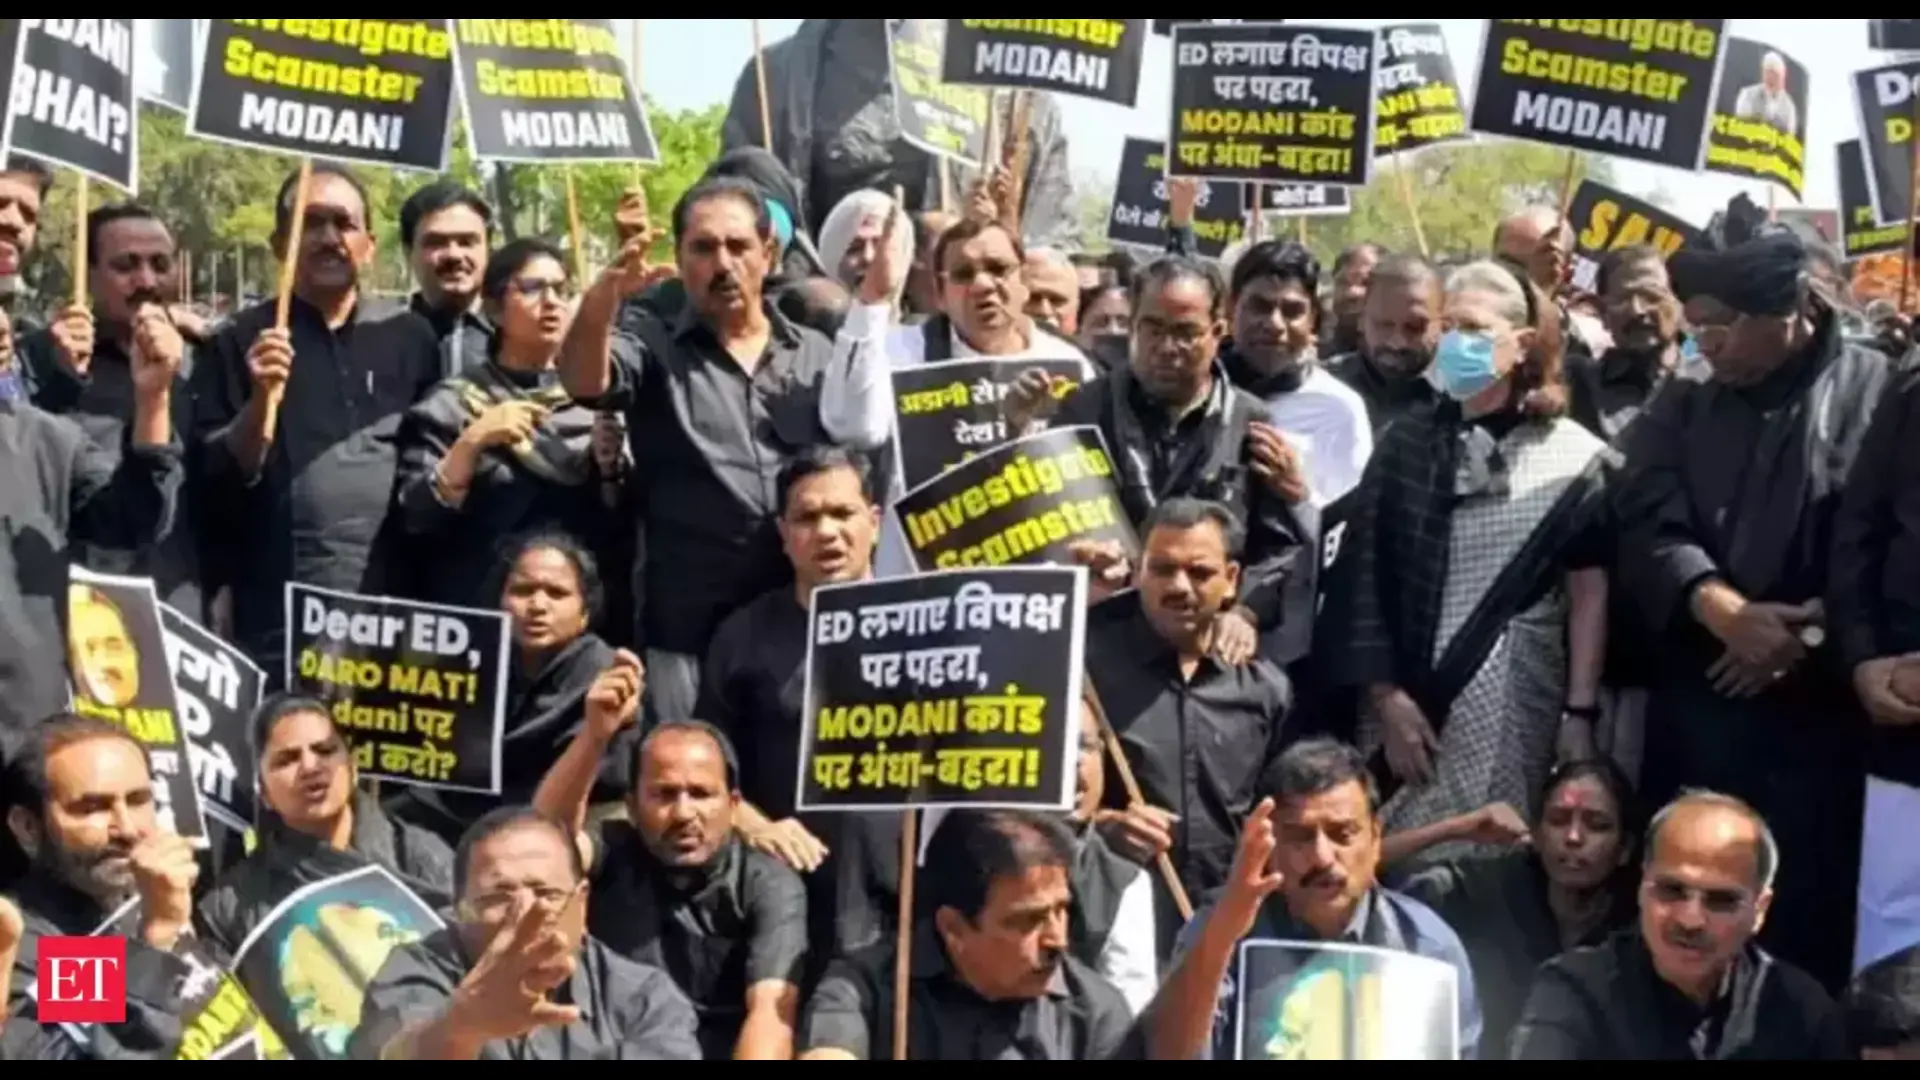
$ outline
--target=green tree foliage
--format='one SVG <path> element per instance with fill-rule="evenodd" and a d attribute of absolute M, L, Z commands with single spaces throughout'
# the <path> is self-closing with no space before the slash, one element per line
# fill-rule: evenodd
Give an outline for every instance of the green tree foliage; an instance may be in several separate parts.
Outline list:
<path fill-rule="evenodd" d="M 1310 243 L 1325 259 L 1351 243 L 1369 240 L 1399 251 L 1419 251 L 1407 196 L 1416 211 L 1430 252 L 1436 257 L 1484 254 L 1500 219 L 1528 205 L 1558 205 L 1567 175 L 1568 151 L 1519 142 L 1487 141 L 1476 144 L 1435 147 L 1406 159 L 1392 158 L 1376 161 L 1374 182 L 1352 193 L 1352 214 L 1343 218 L 1309 218 Z M 1605 184 L 1612 180 L 1608 161 L 1583 154 L 1574 156 L 1573 186 L 1588 176 Z M 1279 234 L 1289 234 L 1296 228 L 1292 222 L 1278 222 Z M 1404 188 L 1397 170 L 1407 169 Z"/>
<path fill-rule="evenodd" d="M 191 262 L 195 296 L 233 295 L 238 267 L 246 295 L 264 295 L 274 290 L 277 270 L 269 247 L 275 194 L 298 164 L 298 159 L 186 136 L 184 116 L 148 105 L 140 109 L 140 202 L 153 208 L 168 225 Z M 574 168 L 583 230 L 593 265 L 602 265 L 611 252 L 612 214 L 624 190 L 640 176 L 648 195 L 651 216 L 663 231 L 674 202 L 719 153 L 723 106 L 677 113 L 653 107 L 651 120 L 664 164 L 657 166 L 605 165 Z M 564 166 L 512 166 L 496 169 L 475 162 L 466 145 L 464 126 L 458 124 L 448 177 L 485 192 L 502 213 L 502 236 L 541 235 L 569 245 Z M 406 292 L 411 286 L 398 236 L 398 209 L 409 194 L 438 177 L 379 168 L 355 167 L 370 194 L 370 217 L 380 252 L 367 286 L 378 292 Z M 64 169 L 42 213 L 39 250 L 28 278 L 50 303 L 71 294 L 69 259 L 73 249 L 76 180 Z M 116 189 L 91 183 L 90 204 L 95 207 L 124 198 Z M 668 254 L 664 237 L 659 255 Z"/>

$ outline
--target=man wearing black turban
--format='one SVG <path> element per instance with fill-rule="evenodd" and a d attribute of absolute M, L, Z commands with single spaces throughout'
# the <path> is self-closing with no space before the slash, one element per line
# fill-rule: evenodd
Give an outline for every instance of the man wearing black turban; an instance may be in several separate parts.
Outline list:
<path fill-rule="evenodd" d="M 1627 479 L 1615 489 L 1623 531 L 1620 582 L 1642 608 L 1659 640 L 1646 731 L 1644 795 L 1658 805 L 1685 788 L 1707 788 L 1745 798 L 1773 825 L 1780 843 L 1780 873 L 1762 944 L 1838 991 L 1850 973 L 1864 778 L 1861 711 L 1834 647 L 1839 631 L 1824 608 L 1833 518 L 1890 369 L 1885 355 L 1846 340 L 1824 282 L 1811 272 L 1805 244 L 1741 199 L 1711 225 L 1704 243 L 1673 255 L 1672 281 L 1713 377 L 1706 383 L 1670 382 L 1626 436 Z"/>

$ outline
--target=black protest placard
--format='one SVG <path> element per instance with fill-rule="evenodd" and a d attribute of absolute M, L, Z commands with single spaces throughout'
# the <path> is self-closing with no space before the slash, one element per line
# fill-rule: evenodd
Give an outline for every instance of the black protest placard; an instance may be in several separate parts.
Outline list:
<path fill-rule="evenodd" d="M 1846 259 L 1852 260 L 1872 255 L 1906 250 L 1910 227 L 1905 220 L 1886 226 L 1879 223 L 1868 180 L 1862 141 L 1854 138 L 1837 144 L 1836 153 L 1841 206 L 1842 243 Z"/>
<path fill-rule="evenodd" d="M 896 458 L 905 487 L 916 488 L 969 459 L 1010 441 L 1000 404 L 1016 380 L 1026 371 L 1040 369 L 1055 379 L 1061 396 L 1078 387 L 1087 370 L 1083 360 L 999 360 L 982 358 L 916 365 L 891 372 L 896 405 Z"/>
<path fill-rule="evenodd" d="M 1706 169 L 1730 175 L 1779 183 L 1798 197 L 1804 196 L 1809 82 L 1804 66 L 1776 49 L 1749 39 L 1729 37 L 1708 140 Z"/>
<path fill-rule="evenodd" d="M 187 125 L 189 135 L 279 153 L 363 162 L 428 172 L 444 172 L 450 147 L 454 73 L 446 19 L 209 19 Z"/>
<path fill-rule="evenodd" d="M 1112 458 L 1097 427 L 1051 429 L 985 452 L 909 492 L 891 508 L 918 571 L 1072 562 L 1070 547 L 1080 541 L 1118 542 L 1130 556 L 1139 552 L 1139 541 L 1119 495 Z"/>
<path fill-rule="evenodd" d="M 621 55 L 619 42 L 608 19 L 457 19 L 453 21 L 459 90 L 474 155 L 485 160 L 536 163 L 628 161 L 654 163 L 660 158 L 646 110 Z"/>
<path fill-rule="evenodd" d="M 136 50 L 133 19 L 22 19 L 15 49 L 5 143 L 11 150 L 65 166 L 133 194 L 138 184 L 138 127 L 136 115 Z"/>
<path fill-rule="evenodd" d="M 509 628 L 505 614 L 342 593 L 296 584 L 287 585 L 287 687 L 326 704 L 336 726 L 351 738 L 360 774 L 415 786 L 493 794 L 500 792 L 501 744 L 509 669 Z"/>
<path fill-rule="evenodd" d="M 978 87 L 949 84 L 941 80 L 947 19 L 897 19 L 888 21 L 888 48 L 892 74 L 893 108 L 904 140 L 930 153 L 976 164 L 985 158 L 992 92 Z"/>
<path fill-rule="evenodd" d="M 1063 810 L 1070 808 L 1075 786 L 1086 594 L 1086 572 L 1077 568 L 1003 568 L 926 575 L 819 588 L 812 595 L 797 806 L 803 811 L 870 811 L 921 807 L 994 807 Z"/>
<path fill-rule="evenodd" d="M 1914 60 L 1856 73 L 1853 78 L 1866 177 L 1879 225 L 1907 222 L 1912 214 L 1911 168 L 1914 143 L 1915 95 L 1920 93 L 1920 60 Z"/>
<path fill-rule="evenodd" d="M 1377 92 L 1375 153 L 1381 155 L 1409 152 L 1429 146 L 1468 140 L 1468 119 L 1442 28 L 1433 22 L 1388 26 L 1379 30 L 1380 58 L 1376 79 Z"/>
<path fill-rule="evenodd" d="M 1151 20 L 1151 29 L 1153 34 L 1159 36 L 1171 36 L 1174 27 L 1188 25 L 1225 24 L 1241 21 L 1230 19 L 1197 19 L 1195 20 Z"/>
<path fill-rule="evenodd" d="M 1920 19 L 1869 19 L 1869 47 L 1879 51 L 1902 52 L 1920 51 Z"/>
<path fill-rule="evenodd" d="M 1164 145 L 1150 140 L 1130 137 L 1124 143 L 1106 235 L 1110 241 L 1163 250 L 1168 242 L 1168 194 Z M 1202 182 L 1197 198 L 1192 227 L 1200 254 L 1215 259 L 1246 234 L 1245 192 L 1239 184 Z"/>
<path fill-rule="evenodd" d="M 1696 171 L 1701 166 L 1725 41 L 1724 19 L 1489 19 L 1470 116 L 1473 131 Z"/>
<path fill-rule="evenodd" d="M 1263 209 L 1289 216 L 1344 216 L 1350 214 L 1352 208 L 1348 189 L 1322 184 L 1272 184 L 1259 186 Z"/>
<path fill-rule="evenodd" d="M 1290 182 L 1364 186 L 1370 178 L 1373 152 L 1377 37 L 1373 30 L 1272 24 L 1175 27 L 1171 175 L 1260 183 Z"/>
<path fill-rule="evenodd" d="M 136 21 L 144 49 L 137 90 L 144 100 L 184 114 L 190 107 L 194 76 L 194 63 L 199 54 L 197 48 L 200 19 L 143 19 Z"/>
<path fill-rule="evenodd" d="M 71 702 L 74 713 L 120 725 L 146 749 L 153 781 L 155 809 L 161 827 L 204 848 L 209 843 L 202 802 L 193 772 L 188 740 L 182 726 L 154 586 L 150 579 L 98 574 L 77 566 L 71 568 L 67 602 L 68 665 L 71 678 Z"/>
<path fill-rule="evenodd" d="M 1572 256 L 1574 288 L 1584 292 L 1593 292 L 1599 265 L 1611 250 L 1634 245 L 1651 245 L 1669 257 L 1699 232 L 1688 222 L 1649 203 L 1590 180 L 1583 180 L 1570 205 L 1568 217 L 1576 236 Z"/>
<path fill-rule="evenodd" d="M 1133 107 L 1140 83 L 1148 19 L 1038 19 L 1004 20 L 949 19 L 947 23 L 941 79 L 950 84 L 1050 91 Z"/>
<path fill-rule="evenodd" d="M 256 803 L 256 759 L 250 736 L 250 718 L 264 695 L 265 675 L 244 653 L 163 603 L 159 610 L 166 649 L 195 782 L 207 814 L 242 832 L 254 826 Z"/>

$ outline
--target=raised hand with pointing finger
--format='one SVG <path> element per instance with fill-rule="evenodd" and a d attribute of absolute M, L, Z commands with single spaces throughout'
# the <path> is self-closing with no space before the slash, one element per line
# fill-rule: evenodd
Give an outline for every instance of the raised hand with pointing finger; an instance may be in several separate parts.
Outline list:
<path fill-rule="evenodd" d="M 572 911 L 585 901 L 586 884 L 581 881 L 557 911 L 540 903 L 525 903 L 510 926 L 501 931 L 455 989 L 448 1011 L 449 1025 L 464 1039 L 478 1044 L 521 1037 L 546 1027 L 563 1027 L 580 1020 L 578 1006 L 554 1004 L 546 996 L 573 977 L 580 942 L 567 929 Z"/>

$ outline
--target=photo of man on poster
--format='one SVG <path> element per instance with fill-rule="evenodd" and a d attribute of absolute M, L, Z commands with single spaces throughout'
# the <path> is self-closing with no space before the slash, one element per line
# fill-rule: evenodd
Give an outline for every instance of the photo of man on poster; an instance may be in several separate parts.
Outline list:
<path fill-rule="evenodd" d="M 1799 110 L 1793 99 L 1786 60 L 1779 52 L 1769 51 L 1763 54 L 1759 82 L 1742 88 L 1736 100 L 1735 115 L 1742 120 L 1763 123 L 1786 135 L 1794 135 L 1798 132 Z"/>

